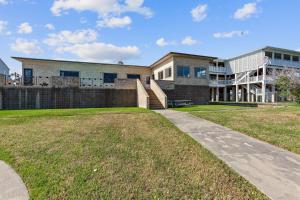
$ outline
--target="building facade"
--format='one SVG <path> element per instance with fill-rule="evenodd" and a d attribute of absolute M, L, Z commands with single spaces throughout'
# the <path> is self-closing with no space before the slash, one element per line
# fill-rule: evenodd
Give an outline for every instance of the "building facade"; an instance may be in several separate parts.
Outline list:
<path fill-rule="evenodd" d="M 9 69 L 7 65 L 0 59 L 0 75 L 3 75 L 8 76 L 9 74 Z"/>
<path fill-rule="evenodd" d="M 152 94 L 151 90 L 156 90 L 156 95 L 163 95 L 157 98 L 165 105 L 163 92 L 168 100 L 189 100 L 196 104 L 203 104 L 212 101 L 261 102 L 274 102 L 282 100 L 277 94 L 277 90 L 275 86 L 275 77 L 278 71 L 288 68 L 300 69 L 300 52 L 285 49 L 270 47 L 266 47 L 261 49 L 229 59 L 220 59 L 216 57 L 171 52 L 161 58 L 150 66 L 139 66 L 119 64 L 93 63 L 56 60 L 24 58 L 18 57 L 13 57 L 22 63 L 23 77 L 22 81 L 24 86 L 55 87 L 60 84 L 61 85 L 69 86 L 73 84 L 62 84 L 62 80 L 66 81 L 75 80 L 75 86 L 82 88 L 136 89 L 143 93 L 145 97 L 152 99 L 147 93 Z M 126 80 L 139 80 L 143 89 L 139 89 Z"/>

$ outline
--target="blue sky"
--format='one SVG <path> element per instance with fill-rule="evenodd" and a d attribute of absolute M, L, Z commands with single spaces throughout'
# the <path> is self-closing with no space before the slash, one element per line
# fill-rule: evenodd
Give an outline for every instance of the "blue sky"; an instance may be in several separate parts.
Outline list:
<path fill-rule="evenodd" d="M 128 64 L 149 65 L 169 51 L 174 51 L 214 56 L 229 58 L 267 45 L 291 49 L 293 50 L 300 49 L 300 30 L 299 26 L 300 12 L 300 1 L 296 0 L 167 0 L 50 0 L 46 1 L 30 0 L 0 0 L 0 58 L 8 64 L 12 72 L 16 71 L 20 72 L 21 65 L 9 57 L 18 56 L 55 59 L 67 59 L 100 62 L 110 62 L 115 63 L 120 60 Z"/>

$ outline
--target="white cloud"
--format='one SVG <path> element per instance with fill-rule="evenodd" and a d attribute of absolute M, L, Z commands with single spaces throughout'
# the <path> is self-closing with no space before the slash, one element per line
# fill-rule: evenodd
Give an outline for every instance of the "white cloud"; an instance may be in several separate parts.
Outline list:
<path fill-rule="evenodd" d="M 300 52 L 300 48 L 297 49 L 295 50 Z"/>
<path fill-rule="evenodd" d="M 251 17 L 255 14 L 257 13 L 257 4 L 255 3 L 248 3 L 246 4 L 241 8 L 237 10 L 234 14 L 234 18 L 237 19 L 242 20 L 247 19 Z"/>
<path fill-rule="evenodd" d="M 6 0 L 0 0 L 0 4 L 4 5 L 9 3 L 8 2 L 7 0 Z"/>
<path fill-rule="evenodd" d="M 161 47 L 165 46 L 169 45 L 168 44 L 164 38 L 159 38 L 156 42 L 157 45 Z"/>
<path fill-rule="evenodd" d="M 240 37 L 245 36 L 249 34 L 249 31 L 233 31 L 229 32 L 221 32 L 215 33 L 212 35 L 216 38 L 227 38 Z"/>
<path fill-rule="evenodd" d="M 49 30 L 55 30 L 55 26 L 54 25 L 49 23 L 50 24 L 46 24 L 45 27 Z"/>
<path fill-rule="evenodd" d="M 199 5 L 193 9 L 192 8 L 191 14 L 193 18 L 194 21 L 199 22 L 203 21 L 207 16 L 206 10 L 207 12 L 207 6 L 208 8 L 207 4 L 201 4 Z"/>
<path fill-rule="evenodd" d="M 39 54 L 43 52 L 43 51 L 39 46 L 37 41 L 35 40 L 29 40 L 18 38 L 15 42 L 10 45 L 11 50 L 17 52 L 29 55 L 32 54 Z"/>
<path fill-rule="evenodd" d="M 65 30 L 58 33 L 53 33 L 48 35 L 48 38 L 44 40 L 44 43 L 50 46 L 65 46 L 71 44 L 78 44 L 94 42 L 97 40 L 98 34 L 95 30 L 90 29 L 87 29 L 83 30 L 77 30 L 73 32 L 71 31 Z"/>
<path fill-rule="evenodd" d="M 8 22 L 6 21 L 1 21 L 0 19 L 0 35 L 8 35 L 12 34 L 8 31 L 7 32 L 7 28 Z"/>
<path fill-rule="evenodd" d="M 130 25 L 132 22 L 131 18 L 127 16 L 119 18 L 118 17 L 106 18 L 102 19 L 104 20 L 99 20 L 97 23 L 98 26 L 101 27 L 116 28 L 120 28 Z"/>
<path fill-rule="evenodd" d="M 123 1 L 117 0 L 55 0 L 51 8 L 51 12 L 55 15 L 59 16 L 60 15 L 64 12 L 72 9 L 78 11 L 93 11 L 98 13 L 100 17 L 109 16 L 118 16 L 123 13 L 128 12 L 133 12 L 138 13 L 147 17 L 151 17 L 153 14 L 152 10 L 150 8 L 143 6 L 144 2 L 144 0 L 121 0 Z"/>
<path fill-rule="evenodd" d="M 18 26 L 18 33 L 21 34 L 28 34 L 32 33 L 32 30 L 33 32 L 31 25 L 27 22 L 25 22 L 21 24 Z"/>
<path fill-rule="evenodd" d="M 198 41 L 194 39 L 190 36 L 188 36 L 184 38 L 181 43 L 184 45 L 189 45 L 190 46 L 194 45 L 198 43 Z"/>
<path fill-rule="evenodd" d="M 99 62 L 117 62 L 121 60 L 122 61 L 134 58 L 136 58 L 139 56 L 140 52 L 139 48 L 135 46 L 127 46 L 121 47 L 111 44 L 102 43 L 94 42 L 95 43 L 76 44 L 68 46 L 62 47 L 57 48 L 56 51 L 58 53 L 69 53 L 77 56 L 81 59 L 86 61 Z"/>

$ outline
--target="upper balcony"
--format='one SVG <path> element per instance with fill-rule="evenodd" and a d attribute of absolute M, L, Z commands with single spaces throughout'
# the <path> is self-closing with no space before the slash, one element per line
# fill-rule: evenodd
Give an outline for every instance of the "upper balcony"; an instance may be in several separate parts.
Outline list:
<path fill-rule="evenodd" d="M 221 67 L 213 66 L 209 66 L 209 72 L 216 73 L 220 73 L 225 74 L 226 72 L 226 67 Z"/>
<path fill-rule="evenodd" d="M 300 63 L 298 60 L 298 62 L 290 60 L 289 62 L 289 60 L 277 59 L 270 59 L 270 64 L 272 65 L 286 67 L 291 67 L 300 68 Z"/>

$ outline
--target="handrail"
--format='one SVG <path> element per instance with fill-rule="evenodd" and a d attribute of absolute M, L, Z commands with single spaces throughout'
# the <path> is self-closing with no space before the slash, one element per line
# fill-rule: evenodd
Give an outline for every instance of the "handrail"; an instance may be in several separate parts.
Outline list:
<path fill-rule="evenodd" d="M 137 106 L 141 108 L 144 108 L 149 109 L 149 96 L 146 90 L 140 80 L 141 79 L 137 79 Z"/>
<path fill-rule="evenodd" d="M 168 107 L 168 103 L 167 96 L 156 82 L 155 80 L 151 79 L 150 82 L 150 87 L 151 89 L 157 97 L 164 108 L 167 109 Z"/>

